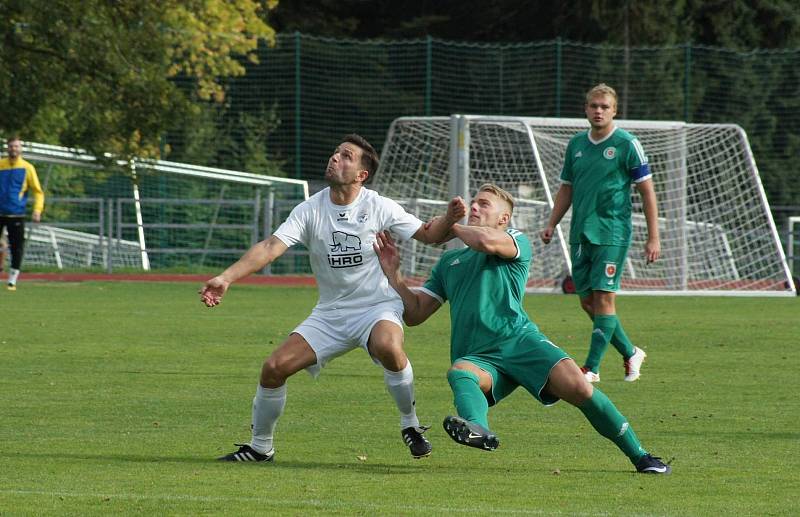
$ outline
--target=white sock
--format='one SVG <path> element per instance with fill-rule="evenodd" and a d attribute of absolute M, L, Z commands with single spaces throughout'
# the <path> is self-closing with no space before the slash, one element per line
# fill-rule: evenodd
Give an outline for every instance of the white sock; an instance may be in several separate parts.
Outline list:
<path fill-rule="evenodd" d="M 409 360 L 407 365 L 403 370 L 396 372 L 391 371 L 384 368 L 384 378 L 387 389 L 393 398 L 401 414 L 401 428 L 414 427 L 419 426 L 419 421 L 416 414 L 414 388 L 413 381 L 413 369 Z"/>
<path fill-rule="evenodd" d="M 253 449 L 260 453 L 265 454 L 273 448 L 273 434 L 278 418 L 282 415 L 286 400 L 286 384 L 274 389 L 262 387 L 259 383 L 253 402 L 252 415 L 252 439 L 250 445 Z"/>
<path fill-rule="evenodd" d="M 20 270 L 18 269 L 10 268 L 10 271 L 8 279 L 8 284 L 10 284 L 15 285 L 19 276 L 20 272 Z"/>

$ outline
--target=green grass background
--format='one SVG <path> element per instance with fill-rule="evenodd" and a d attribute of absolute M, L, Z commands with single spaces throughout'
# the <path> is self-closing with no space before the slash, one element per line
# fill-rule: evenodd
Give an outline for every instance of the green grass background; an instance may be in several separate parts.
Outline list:
<path fill-rule="evenodd" d="M 639 476 L 615 446 L 595 433 L 579 411 L 564 403 L 545 409 L 521 389 L 490 411 L 490 421 L 502 447 L 489 453 L 456 445 L 441 430 L 441 419 L 454 411 L 447 381 L 449 322 L 446 309 L 422 326 L 406 329 L 406 347 L 415 368 L 418 413 L 434 446 L 432 457 L 413 461 L 400 438 L 397 412 L 383 384 L 381 372 L 360 349 L 335 360 L 316 381 L 303 372 L 289 379 L 287 407 L 276 432 L 276 462 L 269 465 L 223 464 L 213 458 L 233 450 L 233 442 L 249 440 L 250 407 L 262 360 L 310 310 L 316 301 L 316 289 L 234 286 L 221 306 L 208 310 L 198 302 L 195 285 L 173 283 L 21 283 L 18 292 L 0 292 L 0 515 L 677 515 L 798 515 L 800 476 L 794 468 L 800 446 L 797 388 L 800 383 L 800 299 L 620 296 L 617 307 L 629 336 L 649 354 L 640 382 L 624 384 L 621 360 L 611 348 L 602 364 L 600 387 L 628 418 L 648 450 L 673 462 L 672 476 Z M 586 352 L 590 327 L 574 296 L 543 295 L 526 298 L 528 312 L 553 341 L 580 360 Z"/>

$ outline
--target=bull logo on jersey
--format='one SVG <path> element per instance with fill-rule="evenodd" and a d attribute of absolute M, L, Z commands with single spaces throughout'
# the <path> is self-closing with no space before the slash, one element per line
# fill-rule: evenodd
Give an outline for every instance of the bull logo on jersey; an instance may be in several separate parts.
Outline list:
<path fill-rule="evenodd" d="M 603 156 L 607 159 L 609 160 L 614 159 L 614 158 L 616 154 L 616 148 L 614 147 L 607 147 L 603 152 Z"/>
<path fill-rule="evenodd" d="M 329 265 L 333 268 L 344 268 L 357 266 L 363 264 L 363 257 L 361 253 L 361 240 L 357 235 L 353 235 L 340 231 L 334 231 L 332 234 L 332 243 L 329 244 L 330 250 L 328 257 Z"/>
<path fill-rule="evenodd" d="M 612 278 L 616 275 L 617 267 L 615 263 L 606 263 L 605 268 L 605 274 L 607 277 Z"/>

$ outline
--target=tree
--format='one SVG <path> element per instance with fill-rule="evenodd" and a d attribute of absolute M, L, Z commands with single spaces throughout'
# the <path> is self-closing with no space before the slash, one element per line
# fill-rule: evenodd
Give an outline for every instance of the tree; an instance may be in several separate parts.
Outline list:
<path fill-rule="evenodd" d="M 626 25 L 629 44 L 639 46 L 692 42 L 706 45 L 742 49 L 800 47 L 800 15 L 795 0 L 677 0 L 673 2 L 647 2 L 631 0 L 573 0 L 568 2 L 500 0 L 490 2 L 471 0 L 308 0 L 301 2 L 284 2 L 276 9 L 271 19 L 280 32 L 297 30 L 319 36 L 399 39 L 432 36 L 440 39 L 499 43 L 540 41 L 558 38 L 585 43 L 626 44 Z"/>
<path fill-rule="evenodd" d="M 180 124 L 195 109 L 194 100 L 223 100 L 225 92 L 220 79 L 245 74 L 244 60 L 255 61 L 258 43 L 274 44 L 275 33 L 265 20 L 269 11 L 277 5 L 277 0 L 162 0 L 158 2 L 142 2 L 138 0 L 8 0 L 0 4 L 0 18 L 5 22 L 0 31 L 0 111 L 5 115 L 0 121 L 0 132 L 21 134 L 26 139 L 53 142 L 84 148 L 96 154 L 111 152 L 119 156 L 158 156 L 160 137 L 169 128 Z M 192 88 L 180 89 L 175 78 L 191 79 Z"/>
<path fill-rule="evenodd" d="M 716 0 L 712 1 L 698 0 L 688 0 L 691 17 L 687 20 L 690 24 L 692 40 L 697 43 L 741 50 L 751 50 L 755 48 L 770 49 L 800 46 L 800 12 L 797 8 L 797 2 L 793 0 Z"/>

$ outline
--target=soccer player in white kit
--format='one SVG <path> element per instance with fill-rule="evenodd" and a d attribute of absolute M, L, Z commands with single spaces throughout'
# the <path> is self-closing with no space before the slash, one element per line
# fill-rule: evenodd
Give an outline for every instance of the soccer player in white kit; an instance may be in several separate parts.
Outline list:
<path fill-rule="evenodd" d="M 314 377 L 331 360 L 355 348 L 364 348 L 376 364 L 383 365 L 385 383 L 400 412 L 401 436 L 415 458 L 429 456 L 432 444 L 421 434 L 428 428 L 421 425 L 416 414 L 412 366 L 403 349 L 402 300 L 389 285 L 373 249 L 377 233 L 387 230 L 401 240 L 412 238 L 427 244 L 444 241 L 453 224 L 465 216 L 467 207 L 461 198 L 454 198 L 448 205 L 446 214 L 425 225 L 416 217 L 406 212 L 399 204 L 364 187 L 364 183 L 377 169 L 379 157 L 373 147 L 362 137 L 352 134 L 346 136 L 328 161 L 325 176 L 329 186 L 294 208 L 284 223 L 267 239 L 255 245 L 221 274 L 207 281 L 200 291 L 201 300 L 208 308 L 218 305 L 230 284 L 266 266 L 282 255 L 291 246 L 301 242 L 308 248 L 319 291 L 319 301 L 311 313 L 264 362 L 252 407 L 252 438 L 248 444 L 237 444 L 239 450 L 218 459 L 225 461 L 272 461 L 274 457 L 273 435 L 276 424 L 286 404 L 286 379 L 304 368 Z"/>

